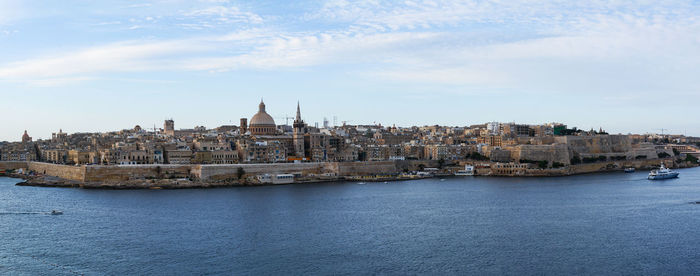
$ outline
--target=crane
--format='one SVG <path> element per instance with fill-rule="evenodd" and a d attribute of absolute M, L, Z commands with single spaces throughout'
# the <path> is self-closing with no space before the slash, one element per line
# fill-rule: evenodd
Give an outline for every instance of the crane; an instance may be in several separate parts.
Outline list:
<path fill-rule="evenodd" d="M 287 115 L 283 116 L 285 117 L 274 117 L 277 119 L 283 119 L 285 120 L 285 124 L 288 125 L 289 125 L 289 122 L 287 122 L 291 119 L 295 119 L 295 117 L 291 117 Z"/>

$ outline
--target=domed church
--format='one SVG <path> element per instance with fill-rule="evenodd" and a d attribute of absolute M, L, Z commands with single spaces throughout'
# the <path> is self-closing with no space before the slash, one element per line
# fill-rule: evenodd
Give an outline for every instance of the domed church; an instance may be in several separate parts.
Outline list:
<path fill-rule="evenodd" d="M 252 135 L 273 135 L 277 133 L 276 129 L 276 125 L 272 117 L 266 112 L 264 103 L 261 98 L 259 106 L 259 110 L 251 119 L 249 123 L 248 129 Z"/>

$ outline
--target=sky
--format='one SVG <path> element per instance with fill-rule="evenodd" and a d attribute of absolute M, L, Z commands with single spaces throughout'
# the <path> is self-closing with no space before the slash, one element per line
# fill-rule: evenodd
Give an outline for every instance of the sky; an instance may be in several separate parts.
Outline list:
<path fill-rule="evenodd" d="M 560 122 L 583 129 L 602 128 L 611 133 L 671 133 L 700 136 L 700 1 L 543 1 L 519 0 L 499 1 L 471 0 L 382 1 L 378 0 L 280 1 L 172 0 L 148 1 L 65 1 L 0 0 L 0 140 L 18 141 L 25 129 L 35 138 L 48 138 L 60 129 L 68 133 L 118 130 L 135 127 L 162 127 L 165 118 L 174 118 L 176 128 L 209 127 L 238 123 L 240 117 L 252 118 L 262 97 L 277 124 L 283 124 L 300 102 L 303 119 L 311 125 L 336 118 L 337 124 L 434 125 L 463 126 L 493 121 L 527 123 Z"/>

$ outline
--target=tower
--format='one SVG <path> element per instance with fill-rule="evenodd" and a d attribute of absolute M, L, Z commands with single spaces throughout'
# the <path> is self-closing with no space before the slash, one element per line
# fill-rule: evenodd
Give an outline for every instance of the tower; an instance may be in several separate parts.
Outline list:
<path fill-rule="evenodd" d="M 170 119 L 169 120 L 165 120 L 164 125 L 164 131 L 165 135 L 174 136 L 174 120 Z"/>
<path fill-rule="evenodd" d="M 246 133 L 248 129 L 247 118 L 240 118 L 240 134 L 244 134 Z"/>
<path fill-rule="evenodd" d="M 304 135 L 306 132 L 306 125 L 301 118 L 300 107 L 299 102 L 297 106 L 297 111 L 295 119 L 293 123 L 293 140 L 295 152 L 295 156 L 298 158 L 305 158 Z"/>
<path fill-rule="evenodd" d="M 23 135 L 22 138 L 22 143 L 25 143 L 32 142 L 32 138 L 28 135 L 27 130 L 25 130 Z"/>

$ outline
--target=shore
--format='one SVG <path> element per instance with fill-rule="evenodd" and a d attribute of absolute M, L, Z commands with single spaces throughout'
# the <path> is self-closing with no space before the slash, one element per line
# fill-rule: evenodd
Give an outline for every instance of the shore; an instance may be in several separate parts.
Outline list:
<path fill-rule="evenodd" d="M 292 183 L 281 184 L 263 183 L 256 181 L 251 177 L 239 179 L 230 179 L 214 181 L 204 181 L 197 179 L 184 178 L 168 179 L 137 179 L 121 181 L 86 181 L 86 182 L 67 179 L 50 175 L 38 174 L 31 175 L 12 173 L 4 176 L 23 179 L 25 181 L 15 184 L 20 186 L 54 187 L 95 189 L 186 189 L 232 187 L 285 185 L 344 181 L 367 182 L 381 182 L 415 180 L 436 177 L 454 177 L 452 173 L 442 172 L 431 175 L 421 176 L 403 174 L 387 175 L 389 174 L 374 175 L 325 177 L 316 179 L 307 177 L 296 180 Z M 491 169 L 486 173 L 476 173 L 480 177 L 496 176 L 501 177 L 561 177 L 591 173 L 608 172 L 621 172 L 623 167 L 605 165 L 586 170 L 576 169 L 571 166 L 560 169 L 553 173 L 549 170 L 511 172 L 507 174 L 494 174 Z M 681 163 L 683 164 L 674 164 L 673 168 L 682 168 L 697 167 L 697 164 Z M 650 169 L 650 166 L 639 166 L 638 169 Z"/>

